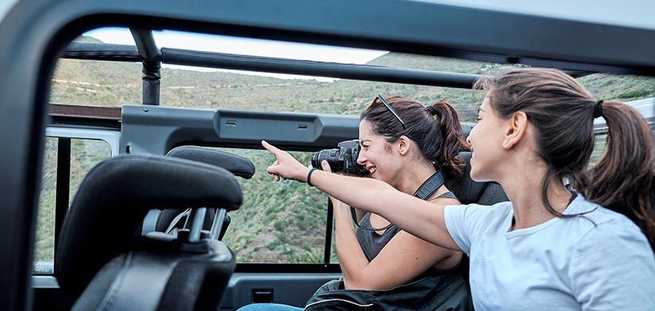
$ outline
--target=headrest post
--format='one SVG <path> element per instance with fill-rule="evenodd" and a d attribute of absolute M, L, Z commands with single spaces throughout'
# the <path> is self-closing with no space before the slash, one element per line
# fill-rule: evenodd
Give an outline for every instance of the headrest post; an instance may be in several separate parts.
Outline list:
<path fill-rule="evenodd" d="M 200 241 L 201 237 L 201 233 L 205 218 L 206 214 L 206 208 L 202 207 L 204 208 L 193 209 L 191 216 L 192 221 L 188 241 L 191 242 L 196 242 Z"/>
<path fill-rule="evenodd" d="M 209 239 L 213 240 L 217 240 L 220 238 L 219 236 L 223 226 L 224 226 L 225 219 L 227 212 L 224 208 L 219 208 L 216 213 L 216 214 L 212 223 Z"/>

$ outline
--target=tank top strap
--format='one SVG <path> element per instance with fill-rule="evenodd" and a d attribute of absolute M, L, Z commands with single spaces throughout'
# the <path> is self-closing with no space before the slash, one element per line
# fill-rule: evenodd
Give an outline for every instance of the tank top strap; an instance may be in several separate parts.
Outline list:
<path fill-rule="evenodd" d="M 436 199 L 439 198 L 446 198 L 453 199 L 457 199 L 455 195 L 455 194 L 450 191 L 443 193 L 434 198 Z"/>

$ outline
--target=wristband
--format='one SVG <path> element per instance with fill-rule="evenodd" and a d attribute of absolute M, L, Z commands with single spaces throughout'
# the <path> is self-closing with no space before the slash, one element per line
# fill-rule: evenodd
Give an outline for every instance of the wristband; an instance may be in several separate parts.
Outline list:
<path fill-rule="evenodd" d="M 311 168 L 308 173 L 307 176 L 306 181 L 309 186 L 314 186 L 311 183 L 311 176 L 313 172 L 317 170 L 316 168 Z"/>

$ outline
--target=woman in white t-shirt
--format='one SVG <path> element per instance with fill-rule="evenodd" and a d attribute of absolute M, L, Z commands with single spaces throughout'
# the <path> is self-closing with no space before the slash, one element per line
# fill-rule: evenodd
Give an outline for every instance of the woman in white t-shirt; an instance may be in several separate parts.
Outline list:
<path fill-rule="evenodd" d="M 408 232 L 440 246 L 463 251 L 470 256 L 470 279 L 474 305 L 479 310 L 655 310 L 655 258 L 651 246 L 655 239 L 655 144 L 646 121 L 636 110 L 618 101 L 598 101 L 574 79 L 561 71 L 552 69 L 514 69 L 495 76 L 482 78 L 475 87 L 488 91 L 479 110 L 478 123 L 469 136 L 473 151 L 471 177 L 477 181 L 495 181 L 501 184 L 511 201 L 488 207 L 472 205 L 454 208 L 431 204 L 396 190 L 385 183 L 371 179 L 343 176 L 307 168 L 285 152 L 263 142 L 264 147 L 276 156 L 276 162 L 267 169 L 270 174 L 306 182 L 351 206 L 379 214 Z M 606 152 L 598 164 L 587 168 L 594 144 L 593 120 L 601 116 L 606 120 L 609 132 Z M 573 192 L 563 183 L 569 179 Z"/>

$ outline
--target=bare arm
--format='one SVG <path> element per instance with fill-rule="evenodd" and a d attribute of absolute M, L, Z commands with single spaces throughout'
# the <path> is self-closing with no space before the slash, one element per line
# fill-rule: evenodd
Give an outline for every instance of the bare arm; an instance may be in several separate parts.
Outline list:
<path fill-rule="evenodd" d="M 350 206 L 355 206 L 360 209 L 376 213 L 410 233 L 434 244 L 451 249 L 458 249 L 457 245 L 448 233 L 444 219 L 444 205 L 430 203 L 399 191 L 384 182 L 368 178 L 343 176 L 323 171 L 315 170 L 311 177 L 311 183 L 316 187 Z M 306 182 L 309 169 L 296 160 L 289 154 L 263 141 L 263 146 L 276 156 L 276 162 L 267 169 L 268 173 L 274 175 Z"/>
<path fill-rule="evenodd" d="M 404 231 L 398 232 L 371 262 L 367 260 L 356 237 L 347 205 L 337 200 L 333 200 L 335 209 L 336 243 L 336 248 L 340 261 L 341 270 L 344 276 L 344 282 L 347 289 L 382 290 L 390 289 L 403 284 L 407 283 L 439 262 L 450 265 L 441 267 L 447 269 L 456 265 L 461 257 L 461 253 L 439 247 L 414 236 Z"/>

